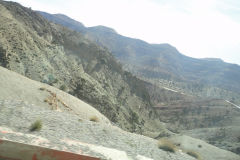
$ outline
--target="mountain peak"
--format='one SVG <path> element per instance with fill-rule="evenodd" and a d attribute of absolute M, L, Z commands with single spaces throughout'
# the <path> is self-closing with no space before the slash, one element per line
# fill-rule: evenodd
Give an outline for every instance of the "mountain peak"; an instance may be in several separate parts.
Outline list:
<path fill-rule="evenodd" d="M 201 58 L 204 60 L 218 62 L 224 62 L 222 59 L 218 58 Z"/>
<path fill-rule="evenodd" d="M 108 27 L 101 25 L 97 25 L 99 26 L 89 27 L 87 28 L 91 30 L 96 30 L 104 32 L 117 33 L 113 28 Z"/>
<path fill-rule="evenodd" d="M 36 12 L 38 13 L 47 19 L 55 23 L 60 24 L 67 27 L 73 29 L 71 30 L 76 30 L 81 32 L 85 30 L 85 26 L 82 23 L 75 20 L 63 14 L 57 13 L 59 14 L 50 14 L 45 12 L 39 11 Z"/>

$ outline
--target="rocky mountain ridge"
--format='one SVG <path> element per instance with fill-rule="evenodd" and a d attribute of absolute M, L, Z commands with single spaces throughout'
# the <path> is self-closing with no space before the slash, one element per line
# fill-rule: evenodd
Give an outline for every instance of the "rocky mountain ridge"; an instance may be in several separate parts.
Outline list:
<path fill-rule="evenodd" d="M 65 16 L 64 21 L 59 22 L 59 14 L 50 14 L 43 12 L 38 12 L 49 20 L 60 24 L 82 33 L 87 37 L 102 46 L 104 46 L 109 49 L 124 66 L 125 69 L 138 76 L 153 83 L 159 83 L 161 86 L 163 81 L 173 82 L 169 88 L 177 88 L 183 92 L 203 97 L 224 98 L 239 104 L 240 94 L 240 87 L 238 80 L 240 77 L 240 65 L 226 63 L 221 60 L 217 60 L 212 58 L 208 58 L 198 59 L 185 56 L 179 52 L 176 48 L 168 44 L 150 44 L 138 39 L 134 39 L 120 35 L 112 29 L 107 27 L 98 27 L 100 26 L 92 27 L 77 27 L 76 23 L 81 23 L 74 20 L 69 17 Z"/>
<path fill-rule="evenodd" d="M 144 132 L 143 125 L 146 121 L 145 127 L 154 130 L 162 127 L 157 127 L 151 124 L 148 114 L 149 110 L 145 108 L 151 108 L 150 103 L 149 96 L 144 86 L 144 82 L 138 79 L 128 72 L 124 71 L 119 63 L 115 59 L 110 52 L 87 39 L 80 33 L 73 31 L 61 26 L 49 22 L 37 13 L 16 3 L 0 1 L 1 20 L 0 33 L 0 49 L 1 63 L 0 65 L 19 73 L 34 80 L 46 83 L 61 89 L 81 99 L 90 104 L 106 116 L 113 122 L 125 129 L 131 131 Z M 139 107 L 146 112 L 140 114 Z M 162 124 L 159 121 L 157 126 Z M 132 120 L 132 115 L 136 116 Z"/>
<path fill-rule="evenodd" d="M 229 121 L 237 121 L 236 117 L 239 117 L 239 112 L 232 109 L 230 105 L 222 101 L 209 101 L 205 99 L 198 104 L 199 97 L 184 94 L 171 88 L 160 86 L 150 80 L 147 82 L 140 79 L 125 71 L 109 50 L 103 46 L 99 46 L 99 42 L 93 42 L 94 40 L 87 31 L 82 32 L 78 32 L 50 22 L 45 19 L 37 13 L 16 3 L 0 1 L 0 37 L 0 65 L 25 76 L 37 81 L 49 84 L 71 94 L 86 102 L 94 107 L 108 118 L 111 122 L 127 131 L 143 134 L 157 139 L 175 134 L 183 131 L 187 134 L 195 135 L 194 132 L 189 133 L 189 129 L 197 129 L 193 126 L 200 127 L 226 127 Z M 116 31 L 100 26 L 91 30 L 96 31 L 107 32 L 110 34 L 116 34 Z M 237 138 L 236 136 L 227 143 L 234 142 L 234 146 L 224 148 L 232 151 L 236 151 L 239 142 L 233 141 Z M 218 116 L 227 117 L 220 123 L 216 124 L 206 123 L 210 119 L 217 120 Z M 177 52 L 177 50 L 168 45 L 163 45 L 167 51 Z M 60 22 L 64 22 L 66 17 L 60 14 L 61 19 Z M 83 24 L 75 22 L 78 26 L 84 28 Z M 215 109 L 219 110 L 218 114 L 212 114 Z M 196 104 L 200 111 L 195 113 Z M 219 140 L 211 139 L 211 143 Z M 174 121 L 177 117 L 181 117 L 176 122 Z M 235 127 L 236 123 L 231 123 L 234 125 L 228 127 Z M 209 115 L 206 108 L 210 108 Z M 196 116 L 200 117 L 195 120 L 193 120 Z M 176 124 L 181 124 L 179 128 Z M 71 25 L 70 21 L 67 22 Z"/>
<path fill-rule="evenodd" d="M 239 65 L 225 63 L 221 60 L 212 58 L 196 59 L 182 55 L 176 48 L 168 44 L 149 44 L 141 40 L 133 39 L 120 35 L 114 30 L 104 26 L 88 27 L 78 27 L 73 24 L 80 23 L 66 16 L 64 20 L 60 22 L 57 14 L 51 14 L 38 12 L 51 21 L 66 26 L 83 34 L 84 36 L 109 49 L 124 66 L 124 68 L 128 70 L 139 78 L 147 82 L 146 86 L 151 98 L 152 106 L 156 109 L 153 116 L 153 112 L 149 112 L 150 115 L 161 121 L 165 122 L 168 129 L 174 132 L 183 132 L 197 138 L 201 138 L 208 142 L 220 147 L 239 153 L 238 149 L 239 142 L 236 141 L 237 137 L 236 133 L 239 129 L 238 121 L 239 111 L 233 106 L 226 102 L 229 101 L 239 104 L 240 96 L 238 88 L 239 85 L 237 77 L 239 76 Z M 227 138 L 226 133 L 221 139 L 213 138 L 215 134 L 219 138 L 219 131 L 224 128 L 232 134 L 232 139 Z M 206 137 L 195 133 L 195 129 L 206 130 Z M 159 135 L 147 134 L 155 138 L 160 137 L 165 134 L 162 131 Z M 212 136 L 211 132 L 215 132 Z"/>

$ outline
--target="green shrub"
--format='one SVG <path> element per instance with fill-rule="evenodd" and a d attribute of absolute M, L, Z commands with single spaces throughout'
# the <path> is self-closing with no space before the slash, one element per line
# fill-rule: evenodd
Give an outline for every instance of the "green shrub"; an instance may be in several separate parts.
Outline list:
<path fill-rule="evenodd" d="M 33 123 L 32 124 L 30 127 L 30 131 L 37 131 L 41 130 L 42 126 L 42 124 L 41 120 L 37 120 Z"/>
<path fill-rule="evenodd" d="M 197 153 L 193 151 L 187 151 L 186 153 L 191 156 L 199 160 L 201 160 L 200 155 Z"/>
<path fill-rule="evenodd" d="M 40 86 L 39 90 L 43 91 L 47 89 L 43 87 L 41 87 Z"/>
<path fill-rule="evenodd" d="M 65 86 L 64 84 L 60 86 L 60 90 L 65 91 L 66 91 L 67 88 L 66 85 Z"/>
<path fill-rule="evenodd" d="M 163 150 L 166 151 L 174 153 L 176 152 L 176 146 L 171 142 L 166 139 L 161 139 L 160 141 L 159 139 L 158 148 Z"/>
<path fill-rule="evenodd" d="M 58 82 L 58 78 L 57 80 L 52 74 L 50 74 L 44 78 L 41 82 L 44 83 L 51 85 L 53 85 L 53 84 Z"/>

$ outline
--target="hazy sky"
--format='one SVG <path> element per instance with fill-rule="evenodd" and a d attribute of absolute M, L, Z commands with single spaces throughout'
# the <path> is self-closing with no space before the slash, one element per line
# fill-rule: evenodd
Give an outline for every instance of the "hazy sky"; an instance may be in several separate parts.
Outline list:
<path fill-rule="evenodd" d="M 227 62 L 236 63 L 240 64 L 240 0 L 14 0 L 25 6 L 30 7 L 35 10 L 45 11 L 51 13 L 63 13 L 81 22 L 86 26 L 104 25 L 115 29 L 120 34 L 130 37 L 141 39 L 151 43 L 168 43 L 174 46 L 182 53 L 189 56 L 198 58 L 209 57 L 213 57 L 220 58 Z"/>

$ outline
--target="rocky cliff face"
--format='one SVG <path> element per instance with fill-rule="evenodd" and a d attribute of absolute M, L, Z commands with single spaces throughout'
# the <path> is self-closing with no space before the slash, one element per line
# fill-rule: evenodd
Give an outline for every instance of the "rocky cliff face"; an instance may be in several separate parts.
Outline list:
<path fill-rule="evenodd" d="M 121 66 L 107 49 L 101 47 L 87 39 L 80 33 L 68 29 L 56 24 L 50 23 L 37 13 L 16 3 L 0 1 L 0 10 L 1 14 L 0 21 L 0 33 L 1 37 L 0 42 L 0 53 L 1 59 L 0 64 L 5 67 L 28 77 L 34 80 L 40 81 L 62 89 L 92 105 L 102 113 L 107 116 L 110 120 L 128 131 L 138 132 L 142 132 L 149 129 L 155 131 L 160 129 L 161 123 L 152 124 L 149 115 L 149 110 L 151 110 L 149 95 L 144 85 L 144 82 L 131 75 L 130 73 L 123 70 Z"/>

